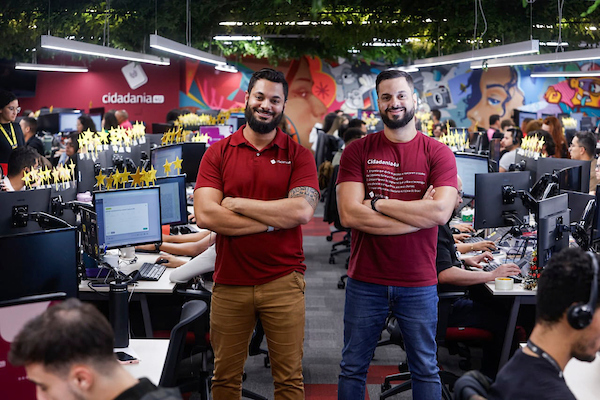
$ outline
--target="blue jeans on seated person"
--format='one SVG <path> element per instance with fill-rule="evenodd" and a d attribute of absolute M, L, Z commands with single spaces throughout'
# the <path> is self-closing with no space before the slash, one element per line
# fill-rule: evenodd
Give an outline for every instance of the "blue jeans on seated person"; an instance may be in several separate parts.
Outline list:
<path fill-rule="evenodd" d="M 403 336 L 408 363 L 412 378 L 413 399 L 421 399 L 432 400 L 441 398 L 441 385 L 437 363 L 437 347 L 435 339 L 437 324 L 437 308 L 438 298 L 436 285 L 423 287 L 407 287 L 387 286 L 362 282 L 347 278 L 344 320 L 344 347 L 342 352 L 341 371 L 338 384 L 338 400 L 364 400 L 367 372 L 379 338 L 389 312 L 392 311 L 397 320 Z"/>

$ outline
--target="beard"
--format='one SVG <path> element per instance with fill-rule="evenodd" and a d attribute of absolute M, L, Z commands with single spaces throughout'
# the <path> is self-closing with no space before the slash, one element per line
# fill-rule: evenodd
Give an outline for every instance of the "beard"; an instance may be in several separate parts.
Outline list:
<path fill-rule="evenodd" d="M 251 109 L 246 103 L 245 114 L 245 118 L 248 125 L 252 130 L 260 134 L 267 134 L 273 131 L 280 123 L 283 117 L 283 111 L 278 114 L 264 110 L 259 107 Z M 257 119 L 254 114 L 255 112 L 259 112 L 271 114 L 272 118 L 271 122 L 264 122 Z"/>
<path fill-rule="evenodd" d="M 400 107 L 393 108 L 389 107 L 382 113 L 380 109 L 380 115 L 385 126 L 393 130 L 402 128 L 406 126 L 414 117 L 415 111 L 414 107 L 410 109 L 405 108 L 405 112 L 404 117 L 400 118 L 394 114 L 393 119 L 387 116 L 387 112 L 390 110 L 396 110 L 400 108 Z"/>

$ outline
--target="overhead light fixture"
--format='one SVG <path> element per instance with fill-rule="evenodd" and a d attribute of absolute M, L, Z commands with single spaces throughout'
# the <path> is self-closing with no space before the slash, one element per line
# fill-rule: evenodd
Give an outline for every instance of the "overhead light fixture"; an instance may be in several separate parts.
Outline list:
<path fill-rule="evenodd" d="M 84 67 L 74 66 L 54 65 L 48 64 L 24 63 L 17 62 L 15 65 L 15 69 L 20 70 L 38 71 L 57 72 L 74 72 L 83 73 L 88 72 L 88 68 Z"/>
<path fill-rule="evenodd" d="M 544 71 L 531 73 L 531 78 L 546 78 L 555 77 L 559 78 L 566 77 L 596 77 L 600 76 L 600 70 L 596 70 L 594 71 Z"/>
<path fill-rule="evenodd" d="M 218 35 L 213 37 L 214 40 L 221 41 L 257 41 L 262 40 L 262 36 L 240 35 Z"/>
<path fill-rule="evenodd" d="M 412 65 L 408 65 L 410 66 L 401 66 L 396 68 L 396 69 L 409 73 L 418 72 L 419 70 L 416 66 Z"/>
<path fill-rule="evenodd" d="M 170 59 L 129 51 L 116 49 L 98 45 L 80 42 L 56 37 L 48 35 L 41 35 L 41 47 L 43 48 L 73 53 L 89 55 L 99 57 L 109 58 L 144 63 L 148 63 L 158 65 L 170 65 Z"/>
<path fill-rule="evenodd" d="M 551 64 L 558 63 L 564 63 L 582 61 L 589 61 L 595 59 L 600 59 L 600 51 L 597 49 L 587 49 L 585 50 L 579 50 L 563 52 L 556 52 L 545 54 L 515 57 L 495 60 L 491 60 L 485 63 L 471 63 L 471 69 L 480 69 L 484 67 L 489 68 L 508 66 L 521 65 Z"/>
<path fill-rule="evenodd" d="M 232 73 L 237 73 L 238 71 L 236 67 L 232 65 L 226 64 L 220 64 L 215 66 L 215 69 L 220 71 Z"/>
<path fill-rule="evenodd" d="M 208 63 L 217 65 L 222 64 L 226 64 L 227 62 L 225 58 L 193 48 L 160 36 L 155 34 L 150 34 L 150 47 L 167 52 Z"/>
<path fill-rule="evenodd" d="M 530 40 L 522 42 L 482 49 L 464 52 L 443 56 L 417 60 L 414 61 L 414 65 L 420 68 L 424 67 L 439 66 L 464 62 L 494 58 L 514 56 L 522 54 L 537 53 L 539 50 L 539 40 Z"/>

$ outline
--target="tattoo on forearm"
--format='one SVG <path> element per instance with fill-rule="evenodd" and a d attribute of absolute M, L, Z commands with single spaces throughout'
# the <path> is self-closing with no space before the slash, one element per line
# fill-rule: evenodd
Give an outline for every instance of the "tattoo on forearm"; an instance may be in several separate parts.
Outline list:
<path fill-rule="evenodd" d="M 310 204 L 313 209 L 316 209 L 320 196 L 318 191 L 311 187 L 296 187 L 289 191 L 288 198 L 302 197 L 306 199 L 306 201 Z"/>

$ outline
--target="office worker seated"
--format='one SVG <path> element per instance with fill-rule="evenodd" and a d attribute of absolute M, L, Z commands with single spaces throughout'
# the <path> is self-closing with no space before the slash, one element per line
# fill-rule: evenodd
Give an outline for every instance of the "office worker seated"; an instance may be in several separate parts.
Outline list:
<path fill-rule="evenodd" d="M 596 169 L 597 161 L 595 157 L 596 145 L 596 138 L 590 131 L 582 131 L 576 133 L 569 147 L 569 152 L 571 159 L 576 160 L 591 161 L 590 170 L 590 175 L 589 190 L 590 194 L 595 194 L 597 184 L 599 183 L 595 173 Z"/>
<path fill-rule="evenodd" d="M 1 182 L 1 191 L 19 191 L 24 189 L 25 185 L 23 178 L 25 174 L 38 167 L 39 155 L 36 150 L 31 147 L 25 146 L 21 146 L 12 150 L 9 156 L 8 163 L 8 172 Z"/>
<path fill-rule="evenodd" d="M 574 400 L 575 398 L 565 383 L 562 374 L 567 363 L 572 358 L 588 362 L 593 361 L 600 348 L 600 315 L 597 298 L 592 302 L 590 311 L 581 312 L 579 306 L 592 301 L 590 294 L 593 285 L 598 289 L 598 283 L 594 271 L 597 267 L 597 255 L 585 252 L 578 248 L 568 248 L 554 255 L 544 269 L 539 280 L 536 298 L 536 323 L 526 347 L 518 350 L 498 374 L 495 382 L 488 393 L 488 399 L 534 400 L 539 399 Z"/>
<path fill-rule="evenodd" d="M 501 141 L 501 148 L 507 151 L 499 160 L 499 172 L 508 172 L 510 165 L 515 164 L 517 150 L 521 145 L 523 136 L 521 131 L 516 128 L 510 128 L 503 133 L 503 137 Z"/>
<path fill-rule="evenodd" d="M 114 336 L 110 325 L 104 316 L 92 305 L 83 303 L 74 297 L 50 307 L 43 313 L 26 324 L 12 343 L 9 358 L 10 363 L 16 366 L 24 366 L 29 380 L 36 385 L 37 398 L 52 400 L 134 400 L 169 400 L 182 399 L 178 389 L 170 389 L 158 388 L 145 378 L 138 380 L 120 365 L 113 352 Z"/>
<path fill-rule="evenodd" d="M 465 258 L 462 262 L 458 259 L 454 242 L 450 228 L 448 223 L 439 227 L 437 247 L 436 266 L 440 291 L 452 291 L 446 285 L 465 287 L 480 284 L 493 280 L 497 277 L 505 277 L 519 274 L 520 270 L 518 266 L 512 263 L 502 265 L 490 273 L 482 270 L 465 270 L 464 265 L 482 269 L 481 262 L 493 260 L 492 254 L 488 252 L 472 257 Z M 488 344 L 484 347 L 484 353 L 482 363 L 482 373 L 492 377 L 496 374 L 506 327 L 507 312 L 503 308 L 485 299 L 474 297 L 461 297 L 453 303 L 452 310 L 449 320 L 449 326 L 475 327 L 491 331 L 494 336 L 493 342 Z M 456 208 L 462 203 L 461 197 L 457 195 Z M 462 190 L 462 181 L 458 178 L 459 191 Z"/>

